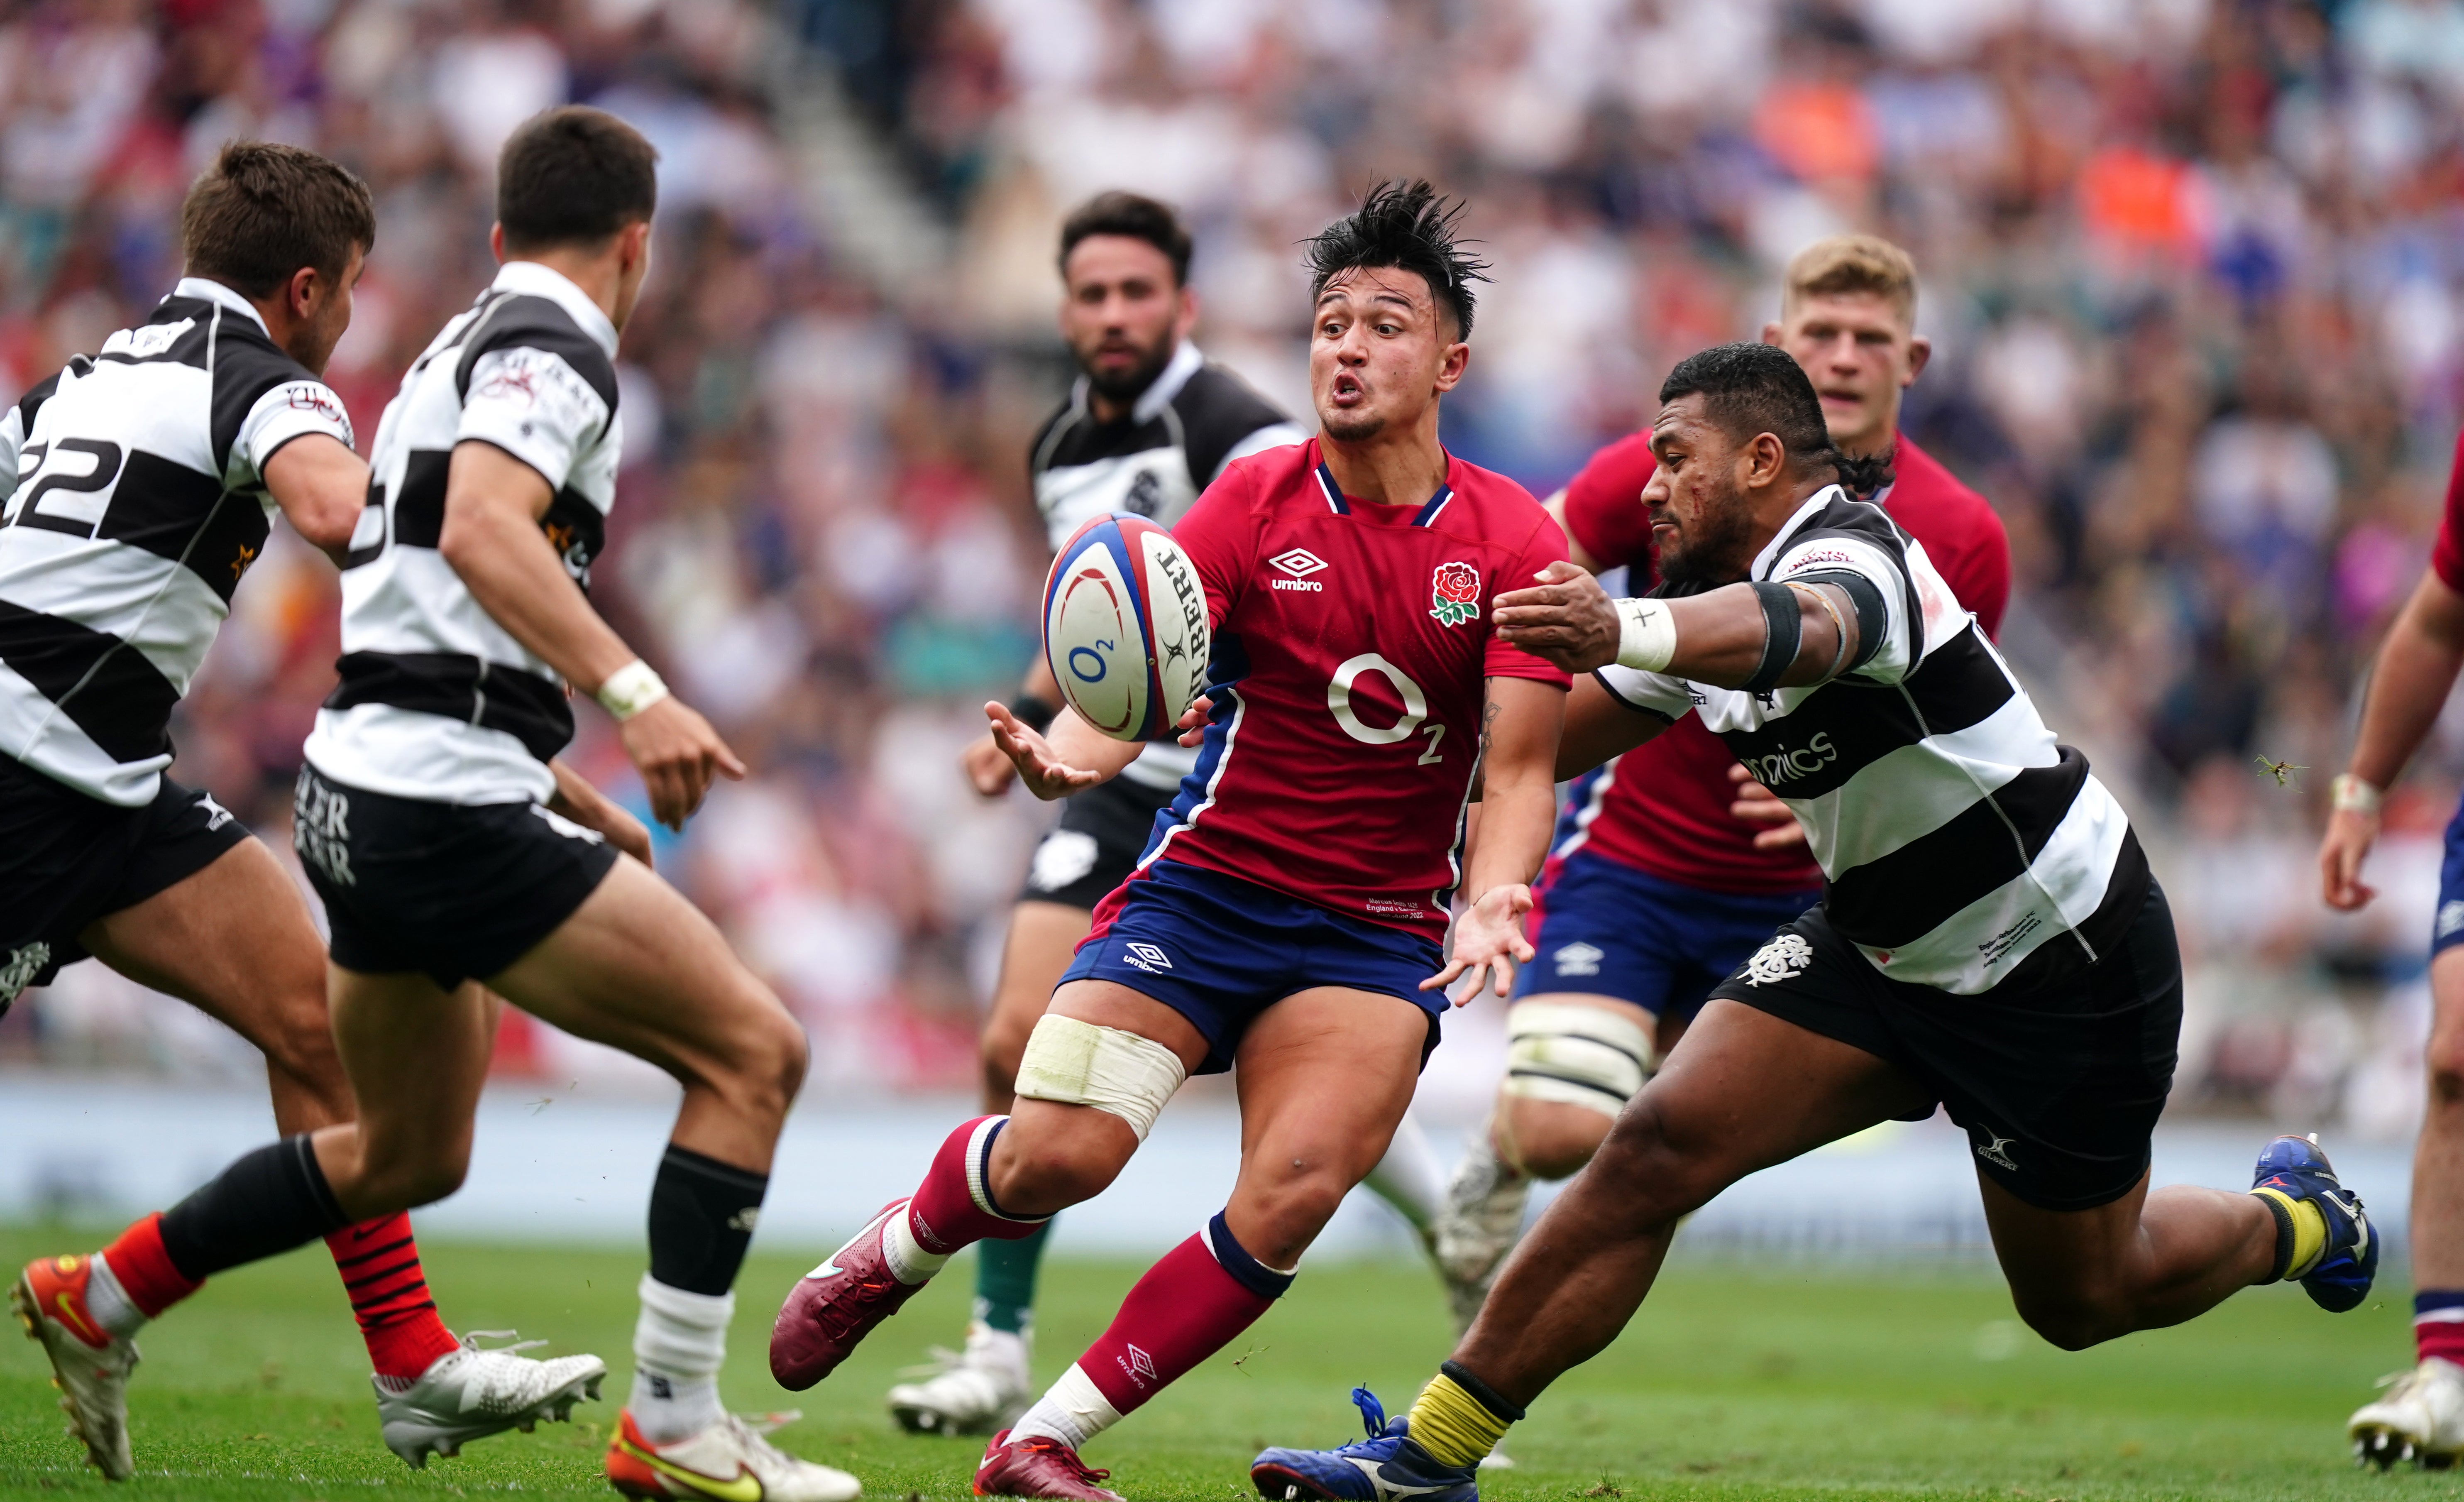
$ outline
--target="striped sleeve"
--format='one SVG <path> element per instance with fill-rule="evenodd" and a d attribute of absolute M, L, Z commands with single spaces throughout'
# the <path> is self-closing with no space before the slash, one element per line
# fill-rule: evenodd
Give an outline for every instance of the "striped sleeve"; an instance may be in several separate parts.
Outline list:
<path fill-rule="evenodd" d="M 1774 582 L 1805 584 L 1830 582 L 1846 588 L 1861 607 L 1877 607 L 1883 623 L 1881 643 L 1865 642 L 1853 675 L 1881 684 L 1902 682 L 1916 663 L 1910 628 L 1910 584 L 1902 563 L 1891 552 L 1871 540 L 1854 533 L 1826 529 L 1793 540 L 1773 563 L 1769 578 Z"/>
<path fill-rule="evenodd" d="M 1666 674 L 1613 665 L 1596 671 L 1594 675 L 1610 696 L 1625 708 L 1653 715 L 1672 722 L 1693 709 L 1693 696 L 1684 680 Z"/>

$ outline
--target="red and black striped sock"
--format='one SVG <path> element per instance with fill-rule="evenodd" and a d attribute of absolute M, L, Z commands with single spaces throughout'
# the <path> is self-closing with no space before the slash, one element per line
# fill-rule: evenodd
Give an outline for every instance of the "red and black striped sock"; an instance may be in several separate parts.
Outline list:
<path fill-rule="evenodd" d="M 342 1279 L 378 1378 L 406 1385 L 423 1374 L 437 1358 L 456 1349 L 457 1341 L 442 1323 L 425 1279 L 407 1214 L 399 1212 L 332 1231 L 325 1239 Z"/>

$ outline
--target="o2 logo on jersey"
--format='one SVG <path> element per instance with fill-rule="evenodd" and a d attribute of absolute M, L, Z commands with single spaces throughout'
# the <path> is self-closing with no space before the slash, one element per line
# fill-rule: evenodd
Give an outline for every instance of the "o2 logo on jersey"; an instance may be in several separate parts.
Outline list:
<path fill-rule="evenodd" d="M 1441 722 L 1428 722 L 1428 703 L 1424 690 L 1400 668 L 1376 652 L 1368 652 L 1348 659 L 1337 668 L 1327 689 L 1327 703 L 1331 714 L 1349 737 L 1367 745 L 1390 745 L 1408 740 L 1417 733 L 1428 736 L 1428 743 L 1416 764 L 1439 764 L 1443 759 L 1439 750 L 1447 727 Z M 1402 713 L 1394 724 L 1380 727 L 1361 719 L 1353 702 L 1353 689 L 1362 675 L 1374 673 L 1385 678 L 1401 701 Z"/>
<path fill-rule="evenodd" d="M 1433 575 L 1432 616 L 1449 628 L 1476 618 L 1479 612 L 1481 589 L 1479 573 L 1470 563 L 1452 562 L 1438 566 Z"/>

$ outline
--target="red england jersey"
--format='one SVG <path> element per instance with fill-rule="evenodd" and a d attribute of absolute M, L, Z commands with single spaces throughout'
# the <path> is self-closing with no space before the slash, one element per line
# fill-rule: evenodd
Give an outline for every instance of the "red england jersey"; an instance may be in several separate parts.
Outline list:
<path fill-rule="evenodd" d="M 1583 849 L 1670 881 L 1716 893 L 1769 894 L 1818 888 L 1822 873 L 1800 844 L 1772 851 L 1755 849 L 1751 838 L 1762 828 L 1731 816 L 1733 754 L 1693 716 L 1686 716 L 1649 743 L 1577 780 L 1551 855 L 1551 873 L 1562 859 Z M 1874 498 L 1924 546 L 1935 569 L 1991 636 L 1996 633 L 2008 599 L 2011 574 L 2006 530 L 1988 503 L 1903 434 L 1896 441 L 1894 483 Z M 1649 527 L 1639 497 L 1655 467 L 1645 432 L 1603 447 L 1566 489 L 1566 531 L 1603 568 L 1631 565 L 1637 593 L 1652 584 Z"/>
<path fill-rule="evenodd" d="M 1196 768 L 1185 780 L 1131 883 L 1159 861 L 1175 861 L 1238 877 L 1345 915 L 1443 939 L 1466 802 L 1478 752 L 1485 677 L 1520 677 L 1569 688 L 1569 674 L 1493 637 L 1490 602 L 1566 555 L 1561 532 L 1546 511 L 1514 482 L 1449 456 L 1444 486 L 1420 506 L 1382 505 L 1344 497 L 1311 441 L 1234 461 L 1172 531 L 1205 584 L 1214 643 L 1208 683 L 1214 705 Z M 1097 909 L 1094 932 L 1105 932 L 1129 889 L 1125 883 Z"/>

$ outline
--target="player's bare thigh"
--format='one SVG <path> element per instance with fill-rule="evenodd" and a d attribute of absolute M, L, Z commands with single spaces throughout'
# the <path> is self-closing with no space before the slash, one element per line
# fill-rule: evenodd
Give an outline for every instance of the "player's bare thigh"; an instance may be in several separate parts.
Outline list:
<path fill-rule="evenodd" d="M 1101 1193 L 1139 1146 L 1137 1135 L 1125 1120 L 1096 1107 L 1038 1099 L 1019 1099 L 992 1152 L 986 1167 L 993 1196 L 1008 1212 L 1025 1217 L 1049 1214 Z M 1054 992 L 1047 1010 L 1054 1015 L 1132 1033 L 1171 1049 L 1186 1071 L 1194 1071 L 1207 1057 L 1208 1044 L 1193 1024 L 1166 1005 L 1118 983 L 1091 979 L 1072 982 Z"/>
<path fill-rule="evenodd" d="M 1022 900 L 1014 906 L 1005 938 L 1001 967 L 979 1045 L 983 1077 L 983 1108 L 992 1115 L 1013 1109 L 1016 1074 L 1029 1035 L 1051 1003 L 1055 987 L 1091 926 L 1092 912 L 1069 904 L 1039 900 Z"/>
<path fill-rule="evenodd" d="M 1233 1234 L 1251 1254 L 1275 1270 L 1292 1268 L 1345 1197 L 1382 1158 L 1414 1095 L 1430 1019 L 1423 1008 L 1395 996 L 1341 987 L 1316 987 L 1291 994 L 1266 1009 L 1245 1030 L 1236 1056 L 1243 1133 L 1242 1167 L 1225 1214 Z"/>
<path fill-rule="evenodd" d="M 284 1131 L 305 1130 L 351 1117 L 352 1100 L 336 1057 L 327 1017 L 324 948 L 297 887 L 271 851 L 256 839 L 244 839 L 195 872 L 142 902 L 97 919 L 79 934 L 79 941 L 103 964 L 140 983 L 186 1001 L 232 1028 L 263 1052 L 272 1071 L 278 1123 Z"/>
<path fill-rule="evenodd" d="M 421 973 L 369 974 L 328 965 L 333 1035 L 359 1103 L 357 1125 L 327 1128 L 315 1138 L 319 1162 L 343 1210 L 357 1221 L 432 1202 L 458 1189 L 469 1163 L 475 1109 L 493 1049 L 498 1003 L 477 981 L 448 990 Z"/>
<path fill-rule="evenodd" d="M 775 995 L 739 961 L 711 920 L 650 870 L 628 857 L 618 860 L 592 895 L 544 940 L 487 982 L 489 988 L 550 1025 L 633 1054 L 667 1071 L 687 1088 L 673 1139 L 678 1145 L 757 1172 L 767 1171 L 781 1123 L 803 1078 L 807 1053 L 803 1032 Z"/>
<path fill-rule="evenodd" d="M 1560 1179 L 1579 1170 L 1597 1148 L 1616 1120 L 1615 1113 L 1565 1101 L 1539 1099 L 1508 1093 L 1507 1083 L 1502 1080 L 1491 1120 L 1491 1145 L 1501 1160 L 1543 1181 Z M 1646 1008 L 1617 997 L 1579 992 L 1536 994 L 1514 1001 L 1515 1007 L 1535 1004 L 1582 1006 L 1608 1012 L 1657 1037 L 1656 1049 L 1663 1056 L 1675 1038 Z M 1678 1020 L 1672 1033 L 1682 1035 L 1684 1024 Z"/>
<path fill-rule="evenodd" d="M 2411 1208 L 2413 1271 L 2419 1287 L 2441 1288 L 2464 1287 L 2464 945 L 2453 945 L 2435 954 L 2429 969 L 2433 1010 L 2425 1057 L 2427 1071 L 2427 1108 L 2415 1154 Z"/>

